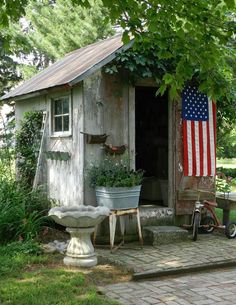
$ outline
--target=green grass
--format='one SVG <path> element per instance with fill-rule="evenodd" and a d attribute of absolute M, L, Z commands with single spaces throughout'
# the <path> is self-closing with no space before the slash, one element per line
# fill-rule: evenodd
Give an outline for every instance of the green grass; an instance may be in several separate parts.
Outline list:
<path fill-rule="evenodd" d="M 97 294 L 95 285 L 90 275 L 78 271 L 74 269 L 68 268 L 61 264 L 62 257 L 53 256 L 37 255 L 23 253 L 12 253 L 5 247 L 0 247 L 0 305 L 79 305 L 115 305 L 117 303 Z"/>
<path fill-rule="evenodd" d="M 232 168 L 236 168 L 236 158 L 226 158 L 224 159 L 218 159 L 217 162 L 217 167 Z"/>
<path fill-rule="evenodd" d="M 222 223 L 223 215 L 223 210 L 218 208 L 216 208 L 216 213 L 218 218 Z M 236 212 L 235 210 L 231 210 L 233 211 L 230 211 L 230 221 L 235 221 L 236 223 Z"/>

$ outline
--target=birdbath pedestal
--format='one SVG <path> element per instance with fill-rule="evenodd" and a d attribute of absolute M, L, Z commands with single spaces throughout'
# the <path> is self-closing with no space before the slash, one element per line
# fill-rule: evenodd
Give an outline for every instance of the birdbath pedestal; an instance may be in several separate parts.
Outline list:
<path fill-rule="evenodd" d="M 89 267 L 97 265 L 97 257 L 95 253 L 93 245 L 91 241 L 91 234 L 95 231 L 95 227 L 79 228 L 71 228 L 69 227 L 65 230 L 70 233 L 71 238 L 69 244 L 67 248 L 66 255 L 63 261 L 66 265 L 70 265 L 84 267 Z"/>
<path fill-rule="evenodd" d="M 95 227 L 106 217 L 109 215 L 110 210 L 106 207 L 98 206 L 99 207 L 87 206 L 77 206 L 67 207 L 63 206 L 61 207 L 57 207 L 50 209 L 49 214 L 57 223 L 66 227 L 66 231 L 70 233 L 71 238 L 69 244 L 67 248 L 66 255 L 64 259 L 64 264 L 69 265 L 81 267 L 91 267 L 97 265 L 97 257 L 92 244 L 91 239 L 91 234 L 95 231 Z"/>

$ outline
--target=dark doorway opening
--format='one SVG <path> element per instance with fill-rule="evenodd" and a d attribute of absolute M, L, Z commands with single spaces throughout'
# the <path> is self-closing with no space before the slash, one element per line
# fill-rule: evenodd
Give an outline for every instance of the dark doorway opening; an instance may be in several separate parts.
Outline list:
<path fill-rule="evenodd" d="M 152 201 L 159 204 L 168 205 L 168 200 L 167 196 L 168 192 L 168 95 L 158 96 L 156 97 L 157 88 L 153 87 L 135 87 L 135 127 L 136 165 L 136 169 L 142 169 L 146 172 L 141 194 L 141 199 L 147 201 Z"/>

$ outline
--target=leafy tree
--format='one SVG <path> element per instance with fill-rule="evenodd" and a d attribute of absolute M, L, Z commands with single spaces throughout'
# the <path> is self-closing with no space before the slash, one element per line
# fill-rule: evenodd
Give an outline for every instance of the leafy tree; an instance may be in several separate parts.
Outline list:
<path fill-rule="evenodd" d="M 16 64 L 13 59 L 9 56 L 5 54 L 1 56 L 0 61 L 0 96 L 1 96 L 11 88 L 20 78 L 17 74 L 16 69 Z"/>
<path fill-rule="evenodd" d="M 16 21 L 25 14 L 25 12 L 24 8 L 26 5 L 28 1 L 29 0 L 4 0 L 0 1 L 0 28 L 5 28 L 9 26 L 9 22 L 12 21 Z"/>
<path fill-rule="evenodd" d="M 6 43 L 6 38 L 0 35 L 0 86 L 0 96 L 1 96 L 11 88 L 20 78 L 18 74 L 17 76 L 16 66 L 16 62 L 10 57 L 11 53 L 4 47 Z"/>
<path fill-rule="evenodd" d="M 236 156 L 236 125 L 235 123 L 233 130 L 230 123 L 230 128 L 225 124 L 223 124 L 223 126 L 219 128 L 217 143 L 218 141 L 218 149 L 217 154 L 219 158 L 235 158 Z"/>
<path fill-rule="evenodd" d="M 59 0 L 55 1 L 47 0 L 30 0 L 26 8 L 26 13 L 24 21 L 15 25 L 13 30 L 15 38 L 23 42 L 17 52 L 23 59 L 32 57 L 32 64 L 23 68 L 24 78 L 28 78 L 38 70 L 47 67 L 52 62 L 62 57 L 67 53 L 104 38 L 115 33 L 106 19 L 107 11 L 102 5 L 102 1 L 92 1 L 92 8 L 83 8 L 79 6 L 73 6 L 71 0 Z"/>
<path fill-rule="evenodd" d="M 172 97 L 176 97 L 183 88 L 186 81 L 194 79 L 200 83 L 200 89 L 217 100 L 221 97 L 235 98 L 235 91 L 231 90 L 235 87 L 235 83 L 233 69 L 230 62 L 235 60 L 235 45 L 234 34 L 236 26 L 235 19 L 235 0 L 197 0 L 145 0 L 141 1 L 137 0 L 103 0 L 103 4 L 109 9 L 109 16 L 114 20 L 119 23 L 124 30 L 124 34 L 123 38 L 125 42 L 129 41 L 131 33 L 135 39 L 137 49 L 141 48 L 147 51 L 151 49 L 155 51 L 156 55 L 159 60 L 171 60 L 173 64 L 170 69 L 166 71 L 162 77 L 160 86 L 159 93 L 163 94 L 168 87 Z M 74 4 L 79 4 L 87 6 L 91 4 L 89 0 L 73 0 Z"/>
<path fill-rule="evenodd" d="M 130 73 L 131 81 L 135 82 L 136 78 L 153 77 L 156 81 L 159 88 L 158 93 L 163 94 L 168 88 L 172 98 L 178 98 L 187 81 L 192 81 L 200 85 L 200 90 L 206 93 L 217 101 L 217 112 L 219 147 L 224 147 L 222 140 L 228 138 L 229 131 L 236 122 L 235 110 L 236 106 L 236 52 L 235 45 L 236 13 L 234 0 L 178 0 L 146 0 L 142 1 L 136 0 L 116 0 L 112 1 L 103 0 L 103 4 L 109 9 L 109 17 L 124 29 L 123 41 L 128 42 L 131 36 L 135 38 L 133 50 L 120 55 L 117 60 L 107 68 L 107 72 L 114 73 L 123 65 Z M 74 4 L 87 6 L 91 5 L 90 0 L 73 0 Z"/>

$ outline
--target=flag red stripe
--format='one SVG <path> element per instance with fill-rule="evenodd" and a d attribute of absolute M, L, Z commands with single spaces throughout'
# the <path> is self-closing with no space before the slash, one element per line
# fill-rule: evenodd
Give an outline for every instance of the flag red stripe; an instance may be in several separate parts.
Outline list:
<path fill-rule="evenodd" d="M 216 160 L 216 143 L 217 139 L 216 134 L 216 105 L 214 101 L 212 101 L 212 105 L 213 117 L 214 133 L 214 148 L 215 154 L 214 159 Z M 216 172 L 216 162 L 215 163 L 215 172 L 213 173 L 215 176 Z"/>
<path fill-rule="evenodd" d="M 199 145 L 200 161 L 200 176 L 203 176 L 203 136 L 202 121 L 199 121 Z"/>
<path fill-rule="evenodd" d="M 192 175 L 195 176 L 196 174 L 196 152 L 195 137 L 195 129 L 194 124 L 195 126 L 194 122 L 195 123 L 194 121 L 191 121 L 191 130 L 192 146 L 192 166 L 193 170 L 192 171 Z"/>
<path fill-rule="evenodd" d="M 207 124 L 207 175 L 210 175 L 211 171 L 211 151 L 210 147 L 211 149 L 210 144 L 210 131 L 209 122 L 207 122 L 206 126 Z"/>
<path fill-rule="evenodd" d="M 188 176 L 188 167 L 189 169 L 188 160 L 188 149 L 187 132 L 187 121 L 185 120 L 183 120 L 183 140 L 185 144 L 184 147 L 183 155 L 184 165 L 184 175 L 187 176 Z"/>

